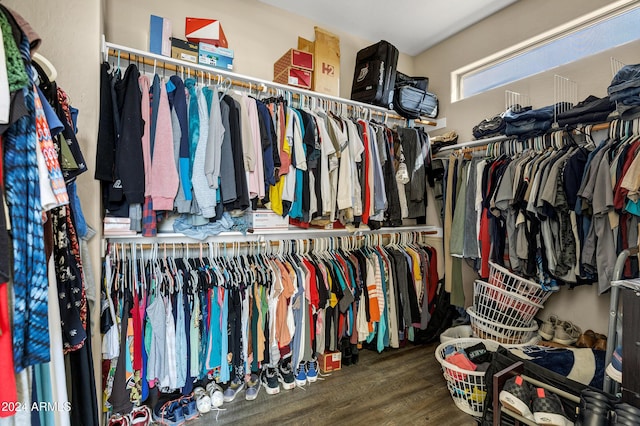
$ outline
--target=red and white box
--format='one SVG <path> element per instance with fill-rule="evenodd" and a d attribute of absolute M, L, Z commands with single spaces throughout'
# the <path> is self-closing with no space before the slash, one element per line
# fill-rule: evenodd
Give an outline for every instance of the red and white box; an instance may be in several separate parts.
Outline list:
<path fill-rule="evenodd" d="M 311 89 L 312 79 L 313 73 L 310 71 L 292 67 L 287 67 L 284 71 L 274 78 L 274 82 L 302 88 L 307 89 Z"/>
<path fill-rule="evenodd" d="M 327 352 L 320 354 L 318 358 L 320 370 L 322 373 L 326 373 L 339 370 L 341 369 L 341 352 Z"/>
<path fill-rule="evenodd" d="M 311 71 L 313 71 L 313 53 L 303 51 L 296 49 L 289 49 L 285 54 L 274 63 L 274 76 L 278 76 L 289 67 L 304 69 Z"/>
<path fill-rule="evenodd" d="M 185 36 L 190 42 L 195 43 L 201 42 L 214 45 L 218 47 L 228 48 L 228 42 L 223 29 L 219 21 L 214 19 L 187 17 L 185 24 Z"/>

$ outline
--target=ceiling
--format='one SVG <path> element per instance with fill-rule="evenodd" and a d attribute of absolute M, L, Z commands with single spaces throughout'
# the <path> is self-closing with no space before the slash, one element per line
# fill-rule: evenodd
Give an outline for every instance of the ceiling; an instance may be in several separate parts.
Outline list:
<path fill-rule="evenodd" d="M 384 39 L 396 46 L 401 52 L 414 56 L 449 37 L 513 3 L 518 0 L 396 0 L 392 2 L 384 0 L 259 0 L 262 2 L 311 19 L 325 26 L 329 29 L 338 30 L 375 42 Z"/>

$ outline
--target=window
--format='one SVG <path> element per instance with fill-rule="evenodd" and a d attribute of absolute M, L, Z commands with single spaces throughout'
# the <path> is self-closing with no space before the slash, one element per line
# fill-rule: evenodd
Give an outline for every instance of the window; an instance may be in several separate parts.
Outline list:
<path fill-rule="evenodd" d="M 621 1 L 534 38 L 465 67 L 452 72 L 452 103 L 548 70 L 622 45 L 640 39 L 640 7 L 637 3 L 630 7 L 628 1 Z"/>

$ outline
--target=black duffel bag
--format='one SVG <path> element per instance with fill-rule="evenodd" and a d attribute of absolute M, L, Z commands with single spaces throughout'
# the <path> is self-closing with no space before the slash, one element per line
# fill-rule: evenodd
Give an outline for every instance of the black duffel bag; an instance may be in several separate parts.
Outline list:
<path fill-rule="evenodd" d="M 398 71 L 396 73 L 395 87 L 399 87 L 401 86 L 408 85 L 416 88 L 421 90 L 428 91 L 429 77 L 412 77 Z"/>
<path fill-rule="evenodd" d="M 438 114 L 438 97 L 434 94 L 417 88 L 411 85 L 405 84 L 395 86 L 393 107 L 396 112 L 403 117 L 409 119 L 417 119 L 422 116 L 430 118 L 436 118 Z"/>

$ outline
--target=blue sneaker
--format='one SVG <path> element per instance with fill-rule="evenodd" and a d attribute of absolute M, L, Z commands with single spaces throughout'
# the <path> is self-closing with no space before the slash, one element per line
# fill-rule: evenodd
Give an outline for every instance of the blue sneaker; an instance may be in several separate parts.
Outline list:
<path fill-rule="evenodd" d="M 182 407 L 178 400 L 172 400 L 164 402 L 159 402 L 155 407 L 153 413 L 153 420 L 157 423 L 166 426 L 181 426 L 185 424 L 185 420 Z"/>
<path fill-rule="evenodd" d="M 193 395 L 187 395 L 189 396 L 184 396 L 178 400 L 182 408 L 182 411 L 185 421 L 189 421 L 197 418 L 200 414 L 198 409 L 196 400 Z"/>
<path fill-rule="evenodd" d="M 306 377 L 308 382 L 311 383 L 317 381 L 318 375 L 317 365 L 317 361 L 318 360 L 314 359 L 312 361 L 308 361 L 307 366 Z"/>
<path fill-rule="evenodd" d="M 296 386 L 301 387 L 302 387 L 306 384 L 307 380 L 306 368 L 304 367 L 306 366 L 304 362 L 300 362 L 296 370 L 295 378 L 295 382 Z"/>
<path fill-rule="evenodd" d="M 278 380 L 282 385 L 283 389 L 288 390 L 294 389 L 296 384 L 294 376 L 291 365 L 291 358 L 289 357 L 280 361 L 278 369 Z"/>
<path fill-rule="evenodd" d="M 252 373 L 249 380 L 245 382 L 246 390 L 246 400 L 255 400 L 257 397 L 261 386 L 261 382 L 260 378 L 256 373 Z"/>
<path fill-rule="evenodd" d="M 272 395 L 278 394 L 280 391 L 280 387 L 279 383 L 278 376 L 276 369 L 272 367 L 265 367 L 262 372 L 261 379 L 262 384 L 267 394 Z"/>
<path fill-rule="evenodd" d="M 612 379 L 619 383 L 622 383 L 622 347 L 618 346 L 614 352 L 610 364 L 606 368 L 606 374 Z"/>
<path fill-rule="evenodd" d="M 229 385 L 223 392 L 223 402 L 230 402 L 234 400 L 238 393 L 242 391 L 245 385 L 244 381 L 234 378 Z"/>

